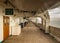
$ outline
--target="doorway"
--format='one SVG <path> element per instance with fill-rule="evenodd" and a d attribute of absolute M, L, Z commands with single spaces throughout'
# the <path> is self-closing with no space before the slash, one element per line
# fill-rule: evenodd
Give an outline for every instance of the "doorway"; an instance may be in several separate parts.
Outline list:
<path fill-rule="evenodd" d="M 8 38 L 9 36 L 9 17 L 7 16 L 3 16 L 3 38 L 4 40 Z"/>

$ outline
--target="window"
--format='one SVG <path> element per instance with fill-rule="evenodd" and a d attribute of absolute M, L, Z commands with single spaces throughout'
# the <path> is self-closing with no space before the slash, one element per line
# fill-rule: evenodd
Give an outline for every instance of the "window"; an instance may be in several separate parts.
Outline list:
<path fill-rule="evenodd" d="M 48 10 L 50 17 L 50 25 L 57 27 L 60 27 L 60 5 L 59 7 L 52 9 Z"/>

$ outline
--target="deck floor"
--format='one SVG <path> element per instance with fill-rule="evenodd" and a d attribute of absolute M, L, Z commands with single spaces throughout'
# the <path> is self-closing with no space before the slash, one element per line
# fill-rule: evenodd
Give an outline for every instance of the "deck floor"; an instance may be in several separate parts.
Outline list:
<path fill-rule="evenodd" d="M 4 43 L 58 43 L 55 39 L 50 36 L 45 34 L 37 27 L 32 23 L 30 22 L 22 29 L 22 33 L 18 36 L 12 36 L 8 38 L 8 39 L 3 42 Z"/>

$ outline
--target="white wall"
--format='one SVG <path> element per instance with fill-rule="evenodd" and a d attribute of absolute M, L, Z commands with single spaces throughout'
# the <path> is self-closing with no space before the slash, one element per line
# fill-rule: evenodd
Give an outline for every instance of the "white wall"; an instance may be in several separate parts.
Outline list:
<path fill-rule="evenodd" d="M 41 23 L 42 21 L 40 17 L 37 17 L 37 23 Z"/>
<path fill-rule="evenodd" d="M 3 41 L 3 15 L 5 15 L 5 11 L 4 11 L 6 7 L 5 5 L 2 5 L 4 4 L 0 2 L 0 42 Z M 9 16 L 10 18 L 10 27 L 9 28 L 10 32 L 9 30 L 9 35 L 11 35 L 11 25 L 15 24 L 16 25 L 17 24 L 16 29 L 17 27 L 18 29 L 17 30 L 13 28 L 14 31 L 12 32 L 16 35 L 20 35 L 18 34 L 21 33 L 21 27 L 18 25 L 19 23 L 19 21 L 16 17 L 15 22 L 11 23 L 11 19 L 12 20 L 15 18 L 11 18 L 13 16 Z M 9 6 L 7 6 L 7 7 L 8 7 Z M 17 21 L 18 21 L 18 22 L 17 22 Z"/>
<path fill-rule="evenodd" d="M 10 35 L 20 35 L 21 31 L 21 26 L 19 25 L 20 21 L 20 19 L 16 17 L 11 17 L 10 15 Z"/>
<path fill-rule="evenodd" d="M 11 30 L 13 25 L 14 26 L 15 25 L 14 21 L 12 17 L 10 17 L 10 24 L 9 29 L 10 27 L 9 31 L 9 35 L 13 35 L 12 34 L 11 32 L 13 32 Z"/>
<path fill-rule="evenodd" d="M 41 18 L 39 17 L 31 17 L 29 18 L 32 22 L 37 23 L 41 23 Z"/>
<path fill-rule="evenodd" d="M 36 19 L 38 18 L 34 17 L 31 17 L 28 19 L 32 21 L 32 22 L 36 23 Z"/>
<path fill-rule="evenodd" d="M 4 7 L 0 6 L 0 42 L 3 41 L 3 14 L 4 16 L 3 8 Z"/>
<path fill-rule="evenodd" d="M 49 9 L 48 11 L 50 16 L 50 25 L 52 26 L 59 27 L 60 29 L 60 6 L 58 7 L 53 9 Z"/>
<path fill-rule="evenodd" d="M 19 17 L 20 22 L 18 23 L 23 23 L 24 22 L 23 17 Z"/>
<path fill-rule="evenodd" d="M 0 43 L 3 39 L 3 16 L 0 15 Z"/>

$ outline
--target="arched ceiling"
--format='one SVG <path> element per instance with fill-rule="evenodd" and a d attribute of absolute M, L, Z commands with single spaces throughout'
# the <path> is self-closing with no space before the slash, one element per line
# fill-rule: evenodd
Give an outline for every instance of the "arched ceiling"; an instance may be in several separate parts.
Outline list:
<path fill-rule="evenodd" d="M 15 4 L 13 5 L 16 6 L 18 9 L 23 10 L 37 10 L 43 8 L 43 9 L 47 9 L 52 6 L 56 3 L 60 1 L 60 0 L 9 0 L 13 3 L 11 4 Z"/>
<path fill-rule="evenodd" d="M 23 12 L 24 14 L 21 14 L 21 15 L 26 15 L 26 13 L 24 13 L 24 12 L 32 13 L 33 15 L 35 15 L 36 11 L 39 11 L 40 14 L 42 12 L 43 13 L 43 11 L 45 11 L 46 9 L 48 9 L 57 3 L 60 2 L 60 0 L 0 0 L 0 2 L 4 2 L 5 4 L 7 4 L 7 2 L 14 8 L 17 9 L 18 11 Z M 28 14 L 31 15 L 31 14 Z M 8 1 L 6 2 L 6 1 Z M 42 11 L 40 12 L 40 11 Z M 60 4 L 59 5 L 60 5 Z M 32 11 L 32 12 L 31 11 Z M 19 14 L 20 15 L 20 14 Z"/>
<path fill-rule="evenodd" d="M 13 4 L 11 5 L 15 6 L 16 9 L 28 11 L 35 11 L 41 9 L 45 10 L 50 8 L 51 7 L 55 4 L 59 2 L 60 2 L 60 0 L 0 0 L 3 1 L 10 1 L 11 3 L 9 4 Z"/>

